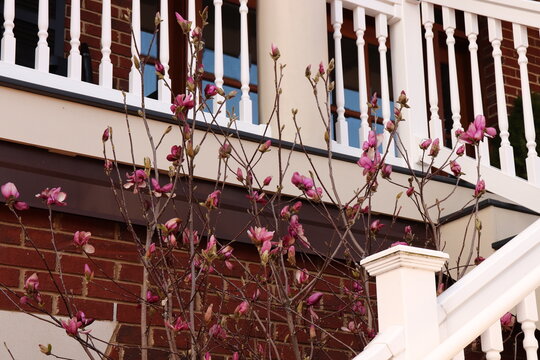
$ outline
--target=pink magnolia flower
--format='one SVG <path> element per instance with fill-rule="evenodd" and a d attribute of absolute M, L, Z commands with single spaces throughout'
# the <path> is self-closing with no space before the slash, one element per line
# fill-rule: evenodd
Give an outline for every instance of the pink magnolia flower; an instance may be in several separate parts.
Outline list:
<path fill-rule="evenodd" d="M 424 139 L 419 145 L 420 149 L 425 150 L 427 150 L 431 144 L 432 142 L 432 140 L 430 139 Z"/>
<path fill-rule="evenodd" d="M 234 352 L 232 358 L 232 360 L 238 360 L 240 359 L 239 354 L 238 352 Z"/>
<path fill-rule="evenodd" d="M 484 136 L 492 137 L 496 135 L 496 130 L 493 128 L 486 128 L 486 121 L 484 115 L 477 115 L 473 123 L 469 124 L 468 130 L 460 134 L 459 139 L 469 144 L 477 144 L 478 142 L 483 141 Z"/>
<path fill-rule="evenodd" d="M 298 240 L 306 247 L 309 248 L 311 247 L 309 242 L 306 236 L 305 235 L 303 227 L 299 222 L 298 217 L 298 215 L 292 215 L 289 221 L 289 225 L 288 230 L 289 235 Z"/>
<path fill-rule="evenodd" d="M 259 251 L 261 259 L 261 261 L 265 266 L 268 261 L 269 256 L 272 248 L 272 244 L 270 240 L 263 242 L 261 247 Z"/>
<path fill-rule="evenodd" d="M 78 334 L 79 328 L 83 327 L 82 326 L 82 322 L 78 321 L 76 317 L 72 317 L 66 321 L 61 320 L 62 326 L 66 332 L 69 336 L 76 337 Z"/>
<path fill-rule="evenodd" d="M 204 360 L 211 360 L 212 357 L 211 356 L 210 352 L 206 352 L 204 358 Z"/>
<path fill-rule="evenodd" d="M 301 270 L 296 270 L 295 275 L 295 281 L 299 284 L 303 284 L 309 280 L 309 274 L 307 270 L 305 268 Z"/>
<path fill-rule="evenodd" d="M 165 75 L 165 69 L 163 64 L 162 64 L 158 61 L 156 61 L 155 66 L 155 70 L 156 74 L 163 76 Z"/>
<path fill-rule="evenodd" d="M 108 141 L 110 136 L 111 128 L 108 126 L 104 131 L 102 135 L 102 141 L 104 142 Z"/>
<path fill-rule="evenodd" d="M 485 184 L 484 180 L 479 180 L 475 186 L 474 197 L 479 197 L 485 193 Z"/>
<path fill-rule="evenodd" d="M 407 242 L 399 241 L 397 242 L 395 242 L 390 245 L 390 247 L 394 247 L 399 245 L 403 245 L 408 246 L 408 243 Z"/>
<path fill-rule="evenodd" d="M 235 315 L 240 316 L 241 316 L 247 313 L 250 307 L 249 302 L 247 301 L 243 301 L 235 308 L 234 313 Z"/>
<path fill-rule="evenodd" d="M 214 235 L 211 235 L 209 240 L 208 240 L 206 248 L 202 251 L 203 254 L 207 256 L 215 256 L 217 253 L 217 241 Z"/>
<path fill-rule="evenodd" d="M 204 204 L 204 206 L 208 208 L 209 209 L 214 209 L 218 207 L 221 191 L 219 190 L 215 190 L 215 191 L 208 195 L 208 196 Z"/>
<path fill-rule="evenodd" d="M 294 172 L 291 181 L 298 189 L 303 190 L 307 190 L 311 189 L 314 185 L 313 181 L 311 178 L 301 175 L 297 172 Z"/>
<path fill-rule="evenodd" d="M 205 87 L 204 91 L 206 98 L 211 98 L 217 94 L 218 92 L 218 87 L 213 84 L 207 84 Z"/>
<path fill-rule="evenodd" d="M 309 306 L 313 306 L 317 304 L 321 299 L 323 295 L 323 293 L 321 292 L 315 292 L 310 295 L 306 301 L 306 304 Z"/>
<path fill-rule="evenodd" d="M 26 279 L 24 287 L 25 290 L 30 293 L 38 291 L 39 287 L 39 279 L 37 273 L 34 273 Z"/>
<path fill-rule="evenodd" d="M 439 138 L 435 138 L 437 139 L 434 139 L 431 145 L 429 156 L 434 157 L 435 157 L 439 154 L 440 148 L 439 142 Z"/>
<path fill-rule="evenodd" d="M 27 210 L 29 209 L 29 205 L 25 202 L 20 201 L 16 201 L 13 203 L 13 207 L 17 210 L 22 211 Z"/>
<path fill-rule="evenodd" d="M 359 314 L 360 315 L 365 315 L 367 311 L 362 301 L 357 301 L 355 302 L 354 302 L 352 307 L 352 311 Z"/>
<path fill-rule="evenodd" d="M 319 73 L 320 75 L 324 75 L 325 74 L 325 70 L 322 60 L 319 65 Z"/>
<path fill-rule="evenodd" d="M 271 140 L 267 140 L 259 146 L 258 151 L 262 153 L 268 152 L 270 149 L 271 144 Z"/>
<path fill-rule="evenodd" d="M 183 221 L 179 218 L 175 217 L 170 219 L 164 224 L 163 225 L 168 232 L 175 232 L 178 230 L 179 226 L 179 224 Z"/>
<path fill-rule="evenodd" d="M 220 147 L 218 151 L 219 158 L 221 159 L 225 159 L 229 158 L 232 151 L 232 147 L 231 146 L 228 142 L 224 142 Z"/>
<path fill-rule="evenodd" d="M 289 246 L 288 250 L 287 251 L 287 258 L 289 263 L 294 265 L 295 263 L 296 265 L 295 250 L 295 246 Z"/>
<path fill-rule="evenodd" d="M 148 290 L 146 294 L 146 301 L 151 304 L 156 303 L 160 300 L 159 296 L 155 295 L 149 290 Z"/>
<path fill-rule="evenodd" d="M 394 132 L 395 128 L 395 123 L 391 120 L 390 120 L 386 123 L 385 128 L 385 130 L 391 133 Z M 399 116 L 399 111 L 397 108 L 396 110 L 398 114 L 395 116 Z"/>
<path fill-rule="evenodd" d="M 380 220 L 376 219 L 378 220 L 373 221 L 370 226 L 370 231 L 375 234 L 379 232 L 385 225 L 380 223 Z"/>
<path fill-rule="evenodd" d="M 160 186 L 158 181 L 154 178 L 151 179 L 152 186 L 154 190 L 154 195 L 157 197 L 161 197 L 162 194 L 166 194 L 166 195 L 170 196 L 173 186 L 172 182 L 162 186 Z"/>
<path fill-rule="evenodd" d="M 222 326 L 218 324 L 214 324 L 209 330 L 209 335 L 212 337 L 223 340 L 227 338 L 227 334 L 225 330 Z"/>
<path fill-rule="evenodd" d="M 265 193 L 263 192 L 252 191 L 249 195 L 246 195 L 246 199 L 247 198 L 257 203 L 266 204 L 267 202 L 267 200 L 265 198 Z"/>
<path fill-rule="evenodd" d="M 190 31 L 191 25 L 191 21 L 186 20 L 177 12 L 175 12 L 176 19 L 181 28 L 184 33 L 188 33 Z"/>
<path fill-rule="evenodd" d="M 94 276 L 94 272 L 93 272 L 88 264 L 85 264 L 84 267 L 84 276 L 87 281 L 91 281 L 92 280 Z"/>
<path fill-rule="evenodd" d="M 272 42 L 271 46 L 271 50 L 270 55 L 273 60 L 278 60 L 280 56 L 280 52 L 278 47 L 274 44 Z"/>
<path fill-rule="evenodd" d="M 8 182 L 0 187 L 2 195 L 3 195 L 6 200 L 14 199 L 18 199 L 20 195 L 16 187 L 12 182 Z"/>
<path fill-rule="evenodd" d="M 381 170 L 381 174 L 382 178 L 386 179 L 387 178 L 389 179 L 391 175 L 392 171 L 392 166 L 390 165 L 384 165 Z"/>
<path fill-rule="evenodd" d="M 461 156 L 464 154 L 465 150 L 465 145 L 460 145 L 462 146 L 458 147 L 456 151 L 456 155 Z"/>
<path fill-rule="evenodd" d="M 89 254 L 93 254 L 95 252 L 95 248 L 91 245 L 90 246 L 89 241 L 91 236 L 91 232 L 82 231 L 78 231 L 74 233 L 73 241 L 75 245 L 81 248 L 85 252 Z"/>
<path fill-rule="evenodd" d="M 107 159 L 104 161 L 104 165 L 103 165 L 105 173 L 109 175 L 113 168 L 113 162 L 111 160 Z"/>
<path fill-rule="evenodd" d="M 263 186 L 267 186 L 271 183 L 272 177 L 273 176 L 267 176 L 263 181 Z"/>
<path fill-rule="evenodd" d="M 133 187 L 133 193 L 137 193 L 139 189 L 146 188 L 147 184 L 146 179 L 147 179 L 147 175 L 145 171 L 141 169 L 137 169 L 132 173 L 131 174 L 127 173 L 126 176 L 127 179 L 125 184 L 123 185 L 125 189 L 129 189 Z"/>
<path fill-rule="evenodd" d="M 193 237 L 193 240 L 194 244 L 198 244 L 199 242 L 198 231 L 193 231 L 193 233 L 186 227 L 183 232 L 182 235 L 182 240 L 183 244 L 190 244 L 190 238 Z"/>
<path fill-rule="evenodd" d="M 376 150 L 375 152 L 371 151 L 364 151 L 364 152 L 358 161 L 357 164 L 364 169 L 363 171 L 363 175 L 369 174 L 373 174 L 376 172 L 378 165 L 380 161 L 380 155 Z"/>
<path fill-rule="evenodd" d="M 194 102 L 193 98 L 191 94 L 181 94 L 176 96 L 173 103 L 170 108 L 172 113 L 183 113 L 193 108 L 194 106 Z"/>
<path fill-rule="evenodd" d="M 311 200 L 316 201 L 320 201 L 322 196 L 323 191 L 321 187 L 318 187 L 314 188 L 306 190 L 306 194 Z"/>
<path fill-rule="evenodd" d="M 244 179 L 242 171 L 240 168 L 237 168 L 236 175 L 237 180 L 241 182 L 243 182 Z"/>
<path fill-rule="evenodd" d="M 53 188 L 49 189 L 49 188 L 44 189 L 41 193 L 37 194 L 36 193 L 36 198 L 40 198 L 44 200 L 47 205 L 55 205 L 64 206 L 68 204 L 63 201 L 66 199 L 67 195 L 66 193 L 61 191 L 61 187 L 56 187 L 58 188 Z"/>
<path fill-rule="evenodd" d="M 250 228 L 247 232 L 248 235 L 254 244 L 258 246 L 263 244 L 264 242 L 269 241 L 273 238 L 274 234 L 274 231 L 269 231 L 264 227 L 250 227 Z"/>
<path fill-rule="evenodd" d="M 173 325 L 166 320 L 164 322 L 165 326 L 169 327 L 171 329 L 176 332 L 180 332 L 180 331 L 189 329 L 189 326 L 187 322 L 185 322 L 180 316 L 178 317 L 177 317 Z"/>
<path fill-rule="evenodd" d="M 370 148 L 374 148 L 373 149 L 377 147 L 377 136 L 375 132 L 373 131 L 369 131 L 368 135 L 368 139 L 365 141 L 364 142 L 362 146 L 362 150 L 366 151 L 370 149 Z"/>
<path fill-rule="evenodd" d="M 514 319 L 513 315 L 509 312 L 507 312 L 500 318 L 501 326 L 506 329 L 507 329 L 513 326 L 514 324 Z"/>
<path fill-rule="evenodd" d="M 376 109 L 378 108 L 378 101 L 377 92 L 374 92 L 371 98 L 369 103 L 368 104 L 369 107 Z"/>
<path fill-rule="evenodd" d="M 176 165 L 177 165 L 183 161 L 183 151 L 182 147 L 177 145 L 173 145 L 170 150 L 170 154 L 168 154 L 166 158 L 167 160 L 172 162 Z"/>
<path fill-rule="evenodd" d="M 461 167 L 456 161 L 452 161 L 451 159 L 450 164 L 450 168 L 454 175 L 457 176 L 461 175 Z"/>
<path fill-rule="evenodd" d="M 94 322 L 94 319 L 92 318 L 87 318 L 84 312 L 82 311 L 78 311 L 75 315 L 77 321 L 81 323 L 81 328 L 83 328 L 90 325 Z M 89 333 L 90 331 L 89 329 L 88 331 L 82 333 Z"/>

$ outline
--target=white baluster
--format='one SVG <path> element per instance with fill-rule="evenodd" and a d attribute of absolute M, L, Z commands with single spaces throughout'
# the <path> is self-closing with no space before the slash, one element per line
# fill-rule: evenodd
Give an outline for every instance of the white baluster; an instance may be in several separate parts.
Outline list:
<path fill-rule="evenodd" d="M 536 323 L 538 320 L 538 313 L 535 292 L 531 292 L 516 308 L 517 314 L 517 319 L 521 326 L 524 335 L 523 346 L 526 352 L 527 360 L 537 360 L 538 358 L 537 352 L 538 346 L 538 342 L 535 337 Z"/>
<path fill-rule="evenodd" d="M 498 122 L 500 131 L 501 143 L 499 151 L 501 166 L 502 171 L 512 176 L 515 176 L 515 169 L 513 149 L 509 141 L 509 130 L 508 119 L 504 85 L 504 80 L 502 66 L 502 58 L 501 43 L 503 39 L 502 29 L 502 25 L 500 20 L 492 18 L 488 18 L 489 41 L 491 42 L 493 50 L 492 53 L 494 64 L 496 91 L 497 104 Z"/>
<path fill-rule="evenodd" d="M 140 96 L 141 92 L 142 82 L 140 74 L 135 65 L 133 58 L 136 57 L 140 60 L 136 50 L 141 51 L 141 23 L 140 4 L 140 0 L 132 0 L 132 20 L 131 18 L 132 24 L 131 49 L 132 59 L 132 64 L 131 69 L 129 75 L 129 92 L 134 94 Z"/>
<path fill-rule="evenodd" d="M 99 68 L 99 85 L 108 88 L 112 88 L 113 74 L 113 68 L 110 57 L 111 51 L 111 0 L 102 0 L 101 37 L 101 50 L 102 56 Z"/>
<path fill-rule="evenodd" d="M 171 91 L 166 85 L 166 83 L 170 84 L 169 67 L 169 21 L 168 0 L 161 0 L 160 5 L 160 12 L 161 22 L 159 26 L 159 59 L 164 68 L 164 74 L 163 79 L 160 79 L 158 83 L 158 99 L 163 102 L 170 103 L 171 101 Z"/>
<path fill-rule="evenodd" d="M 35 52 L 35 68 L 39 71 L 45 72 L 49 72 L 49 65 L 50 49 L 47 42 L 48 32 L 49 10 L 48 0 L 39 0 L 38 17 L 38 43 Z"/>
<path fill-rule="evenodd" d="M 433 4 L 422 2 L 422 20 L 425 30 L 426 50 L 427 60 L 428 90 L 431 116 L 429 121 L 430 127 L 430 136 L 433 138 L 441 138 L 443 141 L 443 133 L 442 124 L 438 112 L 438 93 L 435 62 L 433 40 L 434 36 L 433 29 L 433 25 L 435 20 L 434 15 L 434 8 Z"/>
<path fill-rule="evenodd" d="M 526 27 L 518 24 L 513 24 L 513 29 L 514 45 L 519 56 L 518 61 L 520 72 L 524 121 L 526 144 L 528 151 L 526 162 L 528 181 L 536 184 L 540 184 L 540 163 L 537 154 L 535 136 L 535 128 L 533 115 L 528 72 L 528 60 L 526 55 L 528 44 L 528 36 Z"/>
<path fill-rule="evenodd" d="M 196 27 L 196 0 L 188 0 L 188 21 L 190 21 L 192 25 L 192 29 Z M 199 103 L 199 96 L 197 88 L 194 94 L 194 101 L 195 105 L 193 109 L 189 110 L 187 114 L 188 118 L 195 119 L 195 112 L 198 107 Z M 193 51 L 193 46 L 188 44 L 189 48 L 188 49 L 187 54 L 188 74 L 190 69 L 193 64 L 192 72 L 195 73 L 197 65 L 197 63 L 191 64 L 192 60 L 192 55 L 191 51 Z"/>
<path fill-rule="evenodd" d="M 379 53 L 381 78 L 381 96 L 382 108 L 383 126 L 386 127 L 386 125 L 390 119 L 390 111 L 389 88 L 387 64 L 387 48 L 386 43 L 388 36 L 388 31 L 387 18 L 385 14 L 378 14 L 375 19 L 376 35 L 379 45 L 378 49 Z M 390 140 L 390 133 L 383 129 L 383 151 L 385 150 Z M 392 157 L 396 155 L 393 150 L 389 150 L 388 156 Z"/>
<path fill-rule="evenodd" d="M 15 64 L 16 46 L 16 41 L 13 30 L 14 28 L 15 6 L 14 0 L 4 0 L 4 31 L 1 42 L 1 47 L 0 60 L 8 63 Z"/>
<path fill-rule="evenodd" d="M 81 79 L 82 61 L 82 57 L 79 50 L 80 42 L 79 38 L 80 36 L 80 0 L 71 0 L 70 25 L 70 43 L 71 49 L 68 58 L 68 64 L 67 77 L 73 79 L 80 81 Z"/>
<path fill-rule="evenodd" d="M 341 144 L 347 146 L 348 144 L 348 126 L 345 117 L 344 89 L 343 70 L 341 43 L 342 34 L 341 33 L 341 28 L 343 21 L 343 15 L 342 0 L 334 0 L 331 4 L 331 22 L 334 30 L 333 35 L 334 42 L 335 72 L 335 87 L 337 114 L 337 120 L 335 125 L 336 137 L 336 141 Z"/>
<path fill-rule="evenodd" d="M 223 0 L 214 0 L 215 21 L 214 24 L 214 68 L 215 84 L 218 88 L 222 88 L 224 83 L 223 77 L 224 73 L 223 66 L 223 56 L 222 13 L 222 8 Z M 223 102 L 224 98 L 218 94 L 214 97 L 213 106 L 213 113 L 216 114 L 220 106 L 219 102 Z M 223 115 L 223 112 L 219 115 Z"/>
<path fill-rule="evenodd" d="M 474 116 L 483 115 L 482 95 L 478 59 L 478 49 L 477 38 L 479 33 L 478 26 L 478 19 L 476 14 L 466 12 L 464 13 L 465 25 L 465 31 L 469 41 L 469 48 L 471 67 L 471 71 L 472 91 Z M 482 164 L 488 165 L 490 164 L 489 157 L 489 148 L 487 140 L 480 142 L 479 149 Z"/>
<path fill-rule="evenodd" d="M 456 27 L 455 14 L 455 10 L 447 7 L 442 7 L 443 23 L 443 27 L 447 36 L 446 42 L 448 49 L 448 55 L 449 75 L 450 87 L 451 107 L 453 124 L 451 133 L 452 139 L 452 144 L 455 145 L 457 140 L 455 134 L 458 129 L 462 129 L 461 122 L 460 108 L 459 89 L 455 51 L 455 39 L 454 34 Z"/>
<path fill-rule="evenodd" d="M 497 360 L 501 359 L 500 353 L 503 349 L 502 331 L 500 321 L 498 321 L 481 334 L 481 346 L 482 350 L 486 355 L 486 360 Z"/>
<path fill-rule="evenodd" d="M 357 38 L 356 42 L 358 54 L 358 69 L 359 101 L 361 117 L 361 126 L 359 131 L 360 141 L 359 143 L 361 147 L 364 140 L 366 142 L 370 130 L 368 120 L 369 115 L 367 103 L 368 99 L 367 92 L 366 66 L 365 61 L 365 46 L 364 33 L 366 29 L 365 14 L 365 9 L 357 5 L 353 11 L 354 29 Z"/>
<path fill-rule="evenodd" d="M 248 11 L 247 0 L 240 0 L 240 6 L 239 10 L 241 18 L 241 49 L 240 53 L 241 67 L 241 99 L 239 105 L 239 117 L 242 122 L 252 123 L 252 102 L 249 95 L 249 87 L 250 79 L 249 72 L 250 70 L 248 34 L 248 21 L 247 17 Z"/>

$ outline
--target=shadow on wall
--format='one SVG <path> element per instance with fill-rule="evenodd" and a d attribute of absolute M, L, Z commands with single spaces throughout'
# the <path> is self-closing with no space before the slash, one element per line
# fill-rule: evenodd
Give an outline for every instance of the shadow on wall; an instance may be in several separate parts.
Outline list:
<path fill-rule="evenodd" d="M 525 160 L 527 156 L 527 151 L 525 134 L 524 121 L 522 97 L 519 96 L 514 103 L 508 118 L 509 124 L 510 142 L 513 148 L 514 154 L 516 173 L 517 176 L 527 179 Z M 537 145 L 535 150 L 540 153 L 540 93 L 531 93 L 532 102 L 532 106 L 536 136 L 535 137 Z M 500 163 L 498 151 L 500 144 L 500 137 L 498 136 L 490 141 L 490 156 L 492 160 L 492 165 L 496 167 L 500 168 Z"/>

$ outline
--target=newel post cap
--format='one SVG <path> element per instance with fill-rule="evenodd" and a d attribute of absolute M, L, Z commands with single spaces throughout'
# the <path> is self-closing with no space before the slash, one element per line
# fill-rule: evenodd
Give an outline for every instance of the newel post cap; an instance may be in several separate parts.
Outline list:
<path fill-rule="evenodd" d="M 370 256 L 361 261 L 361 266 L 362 264 L 371 276 L 377 276 L 392 270 L 400 268 L 408 268 L 436 272 L 440 270 L 448 259 L 449 255 L 445 253 L 438 251 L 403 245 L 397 245 Z"/>

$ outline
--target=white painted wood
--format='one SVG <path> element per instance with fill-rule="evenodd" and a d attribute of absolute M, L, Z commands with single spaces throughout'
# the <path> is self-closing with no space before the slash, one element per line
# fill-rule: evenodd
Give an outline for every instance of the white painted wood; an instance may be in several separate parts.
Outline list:
<path fill-rule="evenodd" d="M 440 341 L 436 288 L 434 277 L 434 273 L 440 270 L 448 258 L 447 254 L 441 252 L 408 246 L 398 245 L 368 257 L 361 261 L 361 265 L 367 270 L 370 276 L 376 276 L 378 319 L 380 333 L 383 334 L 396 326 L 402 327 L 404 335 L 404 355 L 399 359 L 423 359 Z M 420 313 L 422 319 L 417 318 Z"/>
<path fill-rule="evenodd" d="M 132 20 L 131 18 L 132 25 L 131 48 L 132 60 L 132 64 L 131 69 L 129 75 L 129 92 L 137 95 L 141 97 L 142 81 L 139 70 L 136 68 L 135 63 L 132 59 L 135 57 L 140 60 L 139 54 L 141 50 L 141 21 L 140 4 L 140 0 L 132 0 Z"/>
<path fill-rule="evenodd" d="M 188 0 L 188 21 L 190 21 L 192 25 L 192 28 L 194 28 L 197 21 L 196 14 L 196 0 Z M 187 54 L 188 74 L 194 74 L 196 70 L 197 65 L 193 59 L 192 51 L 194 51 L 193 46 L 189 46 L 188 49 Z M 199 93 L 196 88 L 194 95 L 194 103 L 195 105 L 193 109 L 189 110 L 187 114 L 188 118 L 193 119 L 195 118 L 196 109 L 198 108 L 199 104 Z"/>
<path fill-rule="evenodd" d="M 79 50 L 80 42 L 80 0 L 71 0 L 70 25 L 70 43 L 71 49 L 68 58 L 68 67 L 67 74 L 68 78 L 75 79 L 73 80 L 81 81 L 82 62 L 82 57 Z"/>
<path fill-rule="evenodd" d="M 540 268 L 538 261 L 540 254 L 540 220 L 537 220 L 503 247 L 490 256 L 481 264 L 467 274 L 438 297 L 438 302 L 441 316 L 439 322 L 441 328 L 446 328 L 448 336 L 442 340 L 437 349 L 429 354 L 425 359 L 446 359 L 455 355 L 456 349 L 462 349 L 493 324 L 499 320 L 500 316 L 520 302 L 538 287 L 540 283 Z M 441 149 L 441 155 L 445 156 L 448 149 Z"/>
<path fill-rule="evenodd" d="M 158 81 L 158 100 L 171 104 L 171 92 L 166 83 L 170 84 L 169 67 L 169 19 L 168 0 L 160 0 L 160 12 L 161 22 L 159 26 L 159 60 L 164 68 L 164 77 Z"/>
<path fill-rule="evenodd" d="M 248 20 L 247 16 L 248 12 L 248 5 L 247 7 L 248 0 L 240 0 L 240 7 L 239 9 L 241 21 L 241 37 L 240 42 L 241 48 L 240 52 L 241 80 L 241 97 L 239 105 L 239 119 L 244 122 L 251 123 L 253 122 L 252 115 L 252 102 L 249 95 L 249 87 L 250 79 L 249 70 L 250 70 L 248 34 Z"/>
<path fill-rule="evenodd" d="M 223 84 L 224 82 L 223 78 L 224 74 L 223 55 L 222 14 L 222 8 L 223 0 L 214 0 L 214 11 L 215 15 L 214 30 L 214 67 L 215 85 L 219 88 L 223 88 Z M 213 111 L 215 115 L 220 107 L 219 102 L 222 102 L 224 99 L 221 95 L 217 94 L 214 98 L 213 105 Z"/>
<path fill-rule="evenodd" d="M 502 66 L 502 59 L 501 42 L 503 41 L 502 28 L 502 24 L 500 20 L 492 18 L 488 18 L 489 41 L 490 41 L 493 49 L 492 53 L 494 65 L 497 105 L 498 122 L 501 141 L 499 152 L 502 171 L 510 175 L 515 176 L 515 166 L 513 148 L 509 141 L 509 130 L 507 110 L 504 85 L 504 80 Z"/>
<path fill-rule="evenodd" d="M 471 68 L 472 96 L 474 116 L 480 115 L 484 114 L 482 102 L 482 94 L 478 58 L 478 49 L 477 38 L 479 34 L 478 23 L 478 18 L 476 14 L 467 12 L 464 13 L 465 25 L 465 31 L 469 41 L 469 49 Z M 485 140 L 479 143 L 479 150 L 481 158 L 481 163 L 485 165 L 490 165 L 489 154 L 489 148 L 487 140 Z M 471 122 L 475 119 L 468 119 Z"/>
<path fill-rule="evenodd" d="M 356 39 L 358 62 L 358 73 L 359 95 L 361 126 L 359 130 L 360 147 L 363 142 L 367 140 L 369 131 L 370 130 L 368 121 L 369 115 L 368 111 L 369 111 L 367 103 L 368 102 L 366 69 L 365 58 L 365 45 L 364 34 L 366 29 L 365 14 L 364 8 L 360 6 L 356 6 L 353 11 L 353 20 L 354 30 L 356 34 Z"/>
<path fill-rule="evenodd" d="M 453 357 L 452 360 L 465 360 L 465 357 L 464 352 L 462 349 L 458 354 Z"/>
<path fill-rule="evenodd" d="M 1 42 L 1 46 L 0 61 L 2 61 L 13 64 L 15 63 L 16 47 L 16 41 L 13 30 L 14 28 L 15 6 L 15 0 L 4 0 L 4 31 Z"/>
<path fill-rule="evenodd" d="M 450 93 L 452 117 L 452 129 L 451 134 L 452 140 L 452 144 L 454 147 L 457 141 L 455 133 L 457 130 L 462 129 L 460 110 L 459 87 L 458 81 L 455 48 L 455 39 L 454 34 L 456 27 L 455 10 L 447 7 L 442 7 L 443 25 L 447 37 L 446 42 L 448 50 L 449 81 L 450 83 Z"/>
<path fill-rule="evenodd" d="M 538 360 L 537 350 L 538 348 L 538 342 L 535 337 L 536 323 L 538 320 L 538 314 L 535 291 L 533 291 L 518 304 L 516 308 L 517 315 L 517 319 L 521 326 L 524 335 L 523 346 L 526 352 L 527 360 Z"/>
<path fill-rule="evenodd" d="M 37 46 L 35 52 L 35 69 L 42 72 L 49 72 L 49 67 L 50 49 L 47 42 L 48 32 L 49 10 L 48 0 L 39 0 L 38 15 L 38 41 Z"/>
<path fill-rule="evenodd" d="M 419 2 L 402 1 L 396 11 L 397 21 L 392 21 L 390 25 L 390 36 L 392 43 L 391 57 L 394 98 L 397 99 L 402 90 L 406 91 L 409 101 L 410 109 L 403 109 L 403 117 L 407 120 L 400 124 L 398 131 L 411 165 L 414 169 L 421 170 L 422 166 L 420 162 L 422 152 L 417 145 L 421 140 L 429 137 L 427 104 L 426 97 L 424 73 L 424 62 L 419 60 L 419 54 L 424 54 L 423 44 L 421 14 Z M 412 119 L 425 119 L 422 121 L 412 121 Z"/>
<path fill-rule="evenodd" d="M 375 19 L 376 35 L 379 45 L 378 49 L 379 53 L 381 80 L 381 100 L 382 110 L 383 126 L 386 127 L 386 125 L 390 119 L 391 112 L 389 94 L 389 81 L 387 65 L 387 47 L 386 43 L 388 36 L 388 27 L 387 16 L 383 14 L 378 14 Z M 389 132 L 385 131 L 383 133 L 383 148 L 385 150 L 390 140 L 390 136 Z M 391 148 L 387 156 L 389 158 L 395 157 L 394 151 Z"/>
<path fill-rule="evenodd" d="M 333 0 L 331 4 L 331 23 L 333 27 L 334 51 L 335 68 L 334 72 L 335 78 L 335 88 L 337 120 L 335 124 L 335 130 L 337 142 L 346 146 L 348 145 L 348 126 L 344 115 L 345 111 L 344 94 L 343 65 L 341 43 L 342 36 L 341 31 L 341 27 L 343 23 L 343 9 L 341 0 Z"/>
<path fill-rule="evenodd" d="M 526 161 L 528 181 L 538 185 L 540 184 L 540 162 L 537 155 L 535 138 L 536 134 L 533 114 L 528 71 L 528 61 L 527 56 L 528 40 L 527 27 L 514 23 L 513 28 L 514 46 L 518 54 L 518 62 L 520 70 L 521 90 L 523 109 L 525 134 L 526 140 L 526 146 L 528 150 Z"/>
<path fill-rule="evenodd" d="M 501 359 L 500 352 L 504 350 L 503 346 L 502 331 L 500 321 L 496 321 L 495 323 L 482 333 L 481 338 L 481 346 L 482 350 L 486 355 L 486 360 L 497 360 Z"/>
<path fill-rule="evenodd" d="M 431 114 L 429 123 L 430 131 L 430 138 L 443 138 L 443 134 L 442 123 L 439 117 L 437 80 L 433 41 L 434 37 L 433 28 L 434 20 L 434 8 L 432 4 L 423 1 L 422 6 L 422 21 L 425 29 L 426 51 L 427 64 L 428 84 L 428 88 L 430 111 Z"/>
<path fill-rule="evenodd" d="M 99 85 L 108 88 L 112 88 L 113 74 L 113 68 L 110 56 L 111 52 L 111 0 L 102 0 L 101 35 L 101 52 L 102 56 L 99 68 Z"/>

